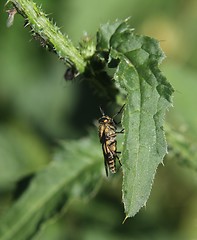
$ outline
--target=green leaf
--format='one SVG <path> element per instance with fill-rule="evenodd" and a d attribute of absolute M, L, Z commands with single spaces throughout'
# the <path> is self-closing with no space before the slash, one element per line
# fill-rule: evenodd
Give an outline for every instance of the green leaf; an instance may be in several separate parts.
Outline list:
<path fill-rule="evenodd" d="M 80 196 L 84 191 L 88 192 L 92 192 L 99 181 L 101 173 L 98 169 L 103 169 L 102 161 L 100 161 L 100 149 L 98 146 L 99 142 L 91 138 L 85 138 L 78 141 L 63 142 L 60 149 L 55 153 L 54 160 L 47 168 L 36 175 L 27 191 L 22 196 L 13 206 L 1 220 L 0 225 L 0 240 L 8 240 L 17 239 L 24 240 L 29 239 L 37 233 L 37 232 L 45 222 L 59 212 L 65 204 L 68 204 L 70 198 L 73 197 Z"/>
<path fill-rule="evenodd" d="M 126 93 L 126 104 L 123 115 L 122 124 L 125 131 L 122 154 L 123 182 L 122 191 L 126 217 L 134 216 L 146 203 L 150 193 L 155 173 L 158 166 L 162 161 L 166 153 L 166 142 L 163 129 L 164 116 L 166 111 L 171 105 L 171 97 L 173 89 L 161 72 L 158 67 L 164 57 L 164 55 L 159 46 L 159 42 L 152 38 L 144 36 L 139 36 L 133 33 L 133 29 L 129 28 L 127 21 L 124 21 L 117 26 L 117 23 L 114 24 L 115 29 L 110 36 L 104 37 L 106 31 L 102 30 L 113 29 L 108 24 L 99 31 L 99 40 L 103 45 L 107 39 L 109 47 L 109 63 L 114 60 L 119 61 L 114 77 L 117 86 L 122 92 Z M 100 41 L 101 38 L 105 40 Z"/>
<path fill-rule="evenodd" d="M 111 37 L 115 32 L 118 27 L 122 24 L 122 21 L 117 20 L 114 24 L 106 23 L 108 24 L 102 25 L 101 24 L 99 31 L 97 33 L 97 50 L 104 51 L 108 51 L 110 47 L 110 41 Z"/>
<path fill-rule="evenodd" d="M 28 131 L 24 126 L 22 127 L 19 125 L 14 124 L 12 125 L 5 125 L 0 128 L 1 135 L 0 136 L 0 189 L 5 187 L 14 185 L 17 181 L 23 177 L 36 172 L 41 169 L 46 165 L 49 160 L 49 156 L 45 146 L 41 140 L 28 128 Z"/>

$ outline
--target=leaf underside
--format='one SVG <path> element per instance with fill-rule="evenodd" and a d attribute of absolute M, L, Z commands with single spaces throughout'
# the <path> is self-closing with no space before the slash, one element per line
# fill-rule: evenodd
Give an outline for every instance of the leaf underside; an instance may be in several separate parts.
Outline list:
<path fill-rule="evenodd" d="M 119 63 L 115 71 L 114 77 L 116 86 L 126 94 L 126 105 L 123 112 L 122 123 L 125 132 L 122 155 L 123 183 L 122 189 L 124 206 L 125 210 L 126 218 L 133 216 L 145 205 L 149 196 L 157 167 L 162 161 L 167 151 L 167 147 L 163 127 L 164 118 L 166 110 L 172 105 L 171 100 L 173 89 L 161 72 L 158 67 L 165 56 L 160 48 L 158 41 L 149 37 L 136 35 L 131 28 L 130 30 L 127 21 L 118 21 L 114 24 L 107 24 L 102 26 L 97 34 L 98 44 L 97 49 L 109 50 L 109 65 L 114 60 L 118 60 Z"/>

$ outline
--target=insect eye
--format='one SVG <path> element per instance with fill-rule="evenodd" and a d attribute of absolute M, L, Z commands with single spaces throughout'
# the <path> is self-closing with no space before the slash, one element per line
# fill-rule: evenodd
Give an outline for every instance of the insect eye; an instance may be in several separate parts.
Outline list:
<path fill-rule="evenodd" d="M 99 120 L 99 123 L 103 123 L 104 121 L 103 117 L 102 119 L 101 117 Z"/>
<path fill-rule="evenodd" d="M 108 122 L 108 119 L 106 117 L 102 117 L 99 119 L 99 123 L 104 123 Z"/>

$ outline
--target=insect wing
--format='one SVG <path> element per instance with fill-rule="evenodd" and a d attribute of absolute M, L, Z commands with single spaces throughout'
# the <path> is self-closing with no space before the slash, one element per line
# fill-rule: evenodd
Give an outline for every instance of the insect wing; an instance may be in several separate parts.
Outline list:
<path fill-rule="evenodd" d="M 108 146 L 107 142 L 104 142 L 102 145 L 103 152 L 104 158 L 105 167 L 106 171 L 106 175 L 108 176 L 108 170 L 109 170 L 113 173 L 117 172 L 116 171 L 116 156 L 117 158 L 116 152 L 112 151 L 111 152 L 110 146 Z"/>
<path fill-rule="evenodd" d="M 106 142 L 102 143 L 102 147 L 104 159 L 105 168 L 106 172 L 106 176 L 108 177 L 108 167 L 109 169 L 108 164 L 108 155 L 106 143 L 104 143 Z"/>

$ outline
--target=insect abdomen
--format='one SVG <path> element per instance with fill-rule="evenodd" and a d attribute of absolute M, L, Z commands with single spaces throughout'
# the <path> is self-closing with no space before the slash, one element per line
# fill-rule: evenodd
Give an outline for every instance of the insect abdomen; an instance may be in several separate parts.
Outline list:
<path fill-rule="evenodd" d="M 111 172 L 112 173 L 116 173 L 116 169 L 115 160 L 113 159 L 108 159 L 108 165 Z"/>

